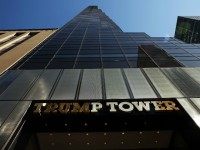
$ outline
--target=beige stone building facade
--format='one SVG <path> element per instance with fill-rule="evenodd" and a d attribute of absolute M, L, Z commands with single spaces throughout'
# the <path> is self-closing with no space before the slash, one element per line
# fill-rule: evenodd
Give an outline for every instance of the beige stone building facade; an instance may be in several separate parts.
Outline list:
<path fill-rule="evenodd" d="M 19 60 L 29 53 L 36 47 L 40 44 L 50 36 L 57 30 L 55 29 L 38 29 L 34 30 L 30 29 L 32 30 L 9 30 L 11 31 L 6 30 L 4 31 L 0 30 L 0 75 L 10 68 L 11 67 Z"/>

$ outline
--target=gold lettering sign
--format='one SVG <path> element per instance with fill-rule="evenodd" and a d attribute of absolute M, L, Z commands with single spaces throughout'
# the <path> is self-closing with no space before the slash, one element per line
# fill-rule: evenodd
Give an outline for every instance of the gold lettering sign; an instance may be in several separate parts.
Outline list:
<path fill-rule="evenodd" d="M 82 112 L 86 113 L 90 112 L 89 107 L 89 103 L 85 103 L 81 106 L 80 107 L 79 103 L 73 103 L 73 110 L 72 108 L 71 112 Z"/>
<path fill-rule="evenodd" d="M 154 111 L 161 111 L 165 112 L 170 111 L 179 111 L 180 109 L 174 101 L 157 101 L 153 100 L 155 101 L 136 101 L 132 102 L 128 101 L 112 102 L 103 102 L 105 103 L 97 102 L 90 102 L 80 103 L 76 102 L 70 103 L 58 102 L 52 103 L 35 103 L 33 112 L 41 114 L 42 113 L 46 114 L 53 113 L 67 114 L 70 113 L 97 113 L 102 110 L 107 110 L 107 112 L 138 112 L 147 111 L 145 112 Z"/>
<path fill-rule="evenodd" d="M 60 103 L 59 105 L 59 109 L 58 109 L 61 114 L 67 114 L 70 110 L 71 103 Z"/>
<path fill-rule="evenodd" d="M 44 103 L 35 103 L 34 106 L 34 111 L 32 112 L 37 113 L 42 113 L 40 112 L 49 113 L 56 113 L 58 112 L 62 114 L 66 114 L 70 112 L 73 113 L 79 112 L 79 113 L 83 112 L 86 113 L 90 112 L 89 107 L 89 103 L 85 103 L 82 105 L 81 105 L 78 103 L 45 103 L 47 105 L 43 105 Z"/>

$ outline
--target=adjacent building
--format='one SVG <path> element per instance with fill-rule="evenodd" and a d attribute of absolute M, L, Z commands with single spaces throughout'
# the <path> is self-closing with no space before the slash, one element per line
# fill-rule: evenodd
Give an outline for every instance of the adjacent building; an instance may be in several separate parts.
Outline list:
<path fill-rule="evenodd" d="M 145 33 L 139 32 L 136 33 L 124 32 L 100 9 L 96 6 L 89 6 L 58 30 L 51 36 L 28 53 L 24 54 L 20 60 L 16 63 L 0 77 L 0 147 L 6 149 L 92 149 L 191 149 L 198 145 L 200 134 L 199 130 L 200 126 L 200 48 L 198 44 L 188 44 L 176 38 L 170 37 L 151 37 Z"/>
<path fill-rule="evenodd" d="M 175 38 L 179 39 L 187 43 L 200 43 L 200 16 L 179 16 L 177 20 L 177 24 L 175 34 Z"/>
<path fill-rule="evenodd" d="M 39 29 L 35 30 L 34 29 L 30 30 L 0 30 L 0 74 L 1 74 L 11 67 L 13 65 L 19 60 L 29 53 L 36 47 L 51 35 L 57 30 L 55 29 Z"/>

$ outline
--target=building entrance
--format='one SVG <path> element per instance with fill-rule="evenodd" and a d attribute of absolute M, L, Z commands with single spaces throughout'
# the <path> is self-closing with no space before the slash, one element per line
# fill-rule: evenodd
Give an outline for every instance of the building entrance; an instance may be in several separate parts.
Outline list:
<path fill-rule="evenodd" d="M 132 101 L 128 100 L 119 101 L 115 100 L 107 102 L 103 101 L 76 101 L 76 103 L 69 101 L 56 101 L 40 102 L 33 102 L 24 120 L 24 124 L 14 146 L 14 149 L 36 150 L 41 149 L 41 150 L 66 149 L 174 149 L 178 148 L 191 149 L 197 145 L 199 134 L 199 130 L 190 118 L 175 99 L 163 99 L 162 101 L 159 99 L 153 99 L 151 100 L 143 100 L 137 101 L 138 105 L 134 104 L 135 100 Z M 174 110 L 164 110 L 165 103 L 174 107 Z M 111 108 L 108 104 L 112 103 L 116 103 L 116 106 Z M 155 110 L 156 107 L 163 108 L 163 110 Z M 91 110 L 96 110 L 96 112 L 91 112 Z M 150 107 L 148 110 L 148 101 Z"/>

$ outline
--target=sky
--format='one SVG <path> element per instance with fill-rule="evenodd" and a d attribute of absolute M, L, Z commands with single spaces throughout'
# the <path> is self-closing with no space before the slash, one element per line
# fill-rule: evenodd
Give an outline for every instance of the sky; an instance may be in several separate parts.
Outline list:
<path fill-rule="evenodd" d="M 97 5 L 125 32 L 145 32 L 151 36 L 158 37 L 174 36 L 175 28 L 176 24 L 177 16 L 200 16 L 200 0 L 0 0 L 0 29 L 17 29 L 44 28 L 59 28 L 76 15 L 82 10 L 86 7 L 90 5 Z"/>

